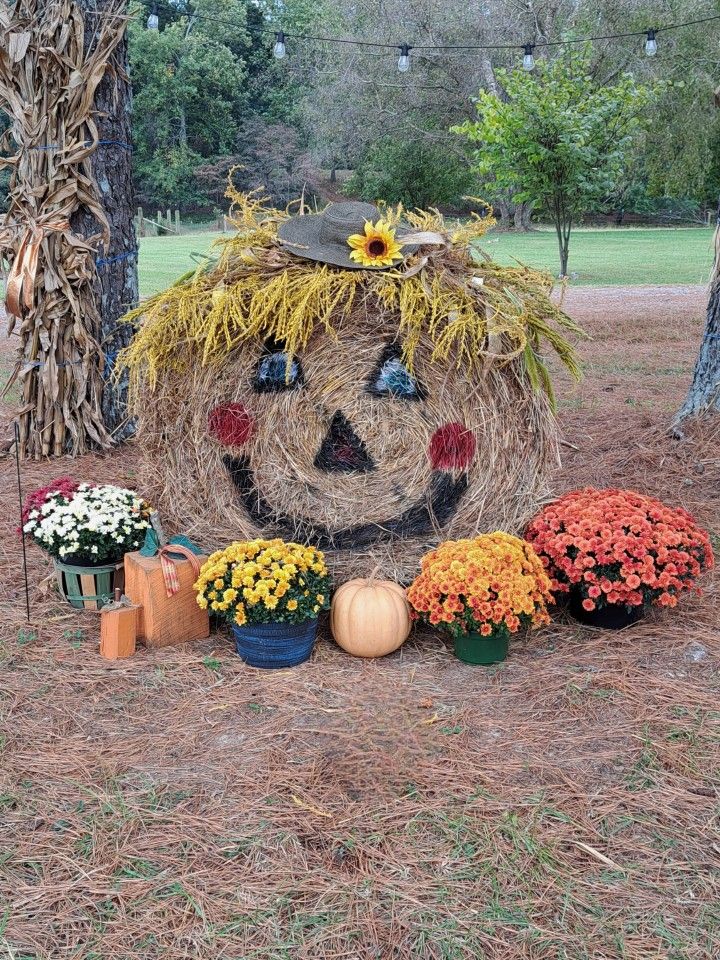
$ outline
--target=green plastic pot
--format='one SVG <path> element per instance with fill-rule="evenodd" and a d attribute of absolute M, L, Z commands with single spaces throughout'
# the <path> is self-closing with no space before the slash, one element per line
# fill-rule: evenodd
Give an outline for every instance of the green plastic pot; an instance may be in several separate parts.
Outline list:
<path fill-rule="evenodd" d="M 491 665 L 505 660 L 508 652 L 508 640 L 506 636 L 485 637 L 477 633 L 470 633 L 460 637 L 456 637 L 454 641 L 454 651 L 457 658 L 467 663 L 481 665 Z"/>
<path fill-rule="evenodd" d="M 115 588 L 124 589 L 124 566 L 123 561 L 116 563 L 97 566 L 86 566 L 63 563 L 58 560 L 54 560 L 55 573 L 60 593 L 73 607 L 98 611 L 113 598 Z"/>

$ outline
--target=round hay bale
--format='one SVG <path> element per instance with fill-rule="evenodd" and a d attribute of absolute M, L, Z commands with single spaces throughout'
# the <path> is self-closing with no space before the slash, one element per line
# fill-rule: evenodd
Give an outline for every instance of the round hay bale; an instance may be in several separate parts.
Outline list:
<path fill-rule="evenodd" d="M 140 331 L 129 360 L 134 377 L 143 488 L 173 529 L 186 533 L 206 550 L 237 540 L 276 536 L 320 546 L 326 553 L 337 582 L 381 570 L 382 576 L 407 583 L 416 575 L 421 555 L 443 540 L 499 529 L 518 533 L 547 496 L 548 466 L 557 459 L 556 428 L 548 394 L 531 383 L 527 355 L 504 328 L 492 343 L 489 329 L 481 328 L 474 363 L 464 363 L 463 344 L 452 342 L 438 359 L 438 335 L 429 326 L 415 325 L 410 356 L 402 332 L 408 321 L 401 308 L 379 301 L 377 275 L 328 270 L 321 265 L 302 263 L 270 244 L 228 284 L 228 259 L 212 274 L 191 280 L 186 291 L 170 292 L 150 307 L 150 327 Z M 252 330 L 253 305 L 244 284 L 257 294 L 257 273 L 269 255 L 284 284 L 300 269 L 308 284 L 351 276 L 353 296 L 339 300 L 288 349 L 287 323 Z M 215 313 L 224 325 L 225 346 L 206 351 Z M 187 303 L 202 303 L 190 325 Z M 478 312 L 484 325 L 489 305 L 480 299 Z M 188 329 L 167 326 L 179 318 Z M 171 345 L 160 339 L 173 329 Z"/>

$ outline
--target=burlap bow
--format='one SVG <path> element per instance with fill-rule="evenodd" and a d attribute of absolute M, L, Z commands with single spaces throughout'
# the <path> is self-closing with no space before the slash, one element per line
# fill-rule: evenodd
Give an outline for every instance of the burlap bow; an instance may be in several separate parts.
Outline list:
<path fill-rule="evenodd" d="M 195 577 L 199 576 L 201 564 L 197 556 L 193 551 L 181 544 L 170 544 L 159 549 L 159 554 L 167 598 L 173 597 L 180 589 L 180 584 L 175 564 L 177 555 L 189 561 Z"/>
<path fill-rule="evenodd" d="M 38 220 L 29 219 L 17 250 L 7 279 L 5 305 L 7 312 L 16 317 L 22 317 L 22 306 L 31 311 L 34 304 L 34 290 L 41 243 L 48 233 L 69 229 L 69 221 L 65 219 L 51 219 L 58 214 L 49 214 Z M 12 248 L 14 230 L 18 228 L 14 225 L 0 229 L 0 249 L 7 250 Z"/>

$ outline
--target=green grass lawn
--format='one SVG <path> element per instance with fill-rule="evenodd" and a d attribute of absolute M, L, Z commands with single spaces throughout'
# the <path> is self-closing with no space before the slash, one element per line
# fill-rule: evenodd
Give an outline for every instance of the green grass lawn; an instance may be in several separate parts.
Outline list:
<path fill-rule="evenodd" d="M 625 229 L 576 229 L 571 236 L 569 271 L 573 282 L 586 285 L 697 284 L 707 283 L 713 265 L 712 228 L 629 228 Z M 553 230 L 543 229 L 526 234 L 490 233 L 480 241 L 480 246 L 496 260 L 511 264 L 514 258 L 535 267 L 545 268 L 556 274 L 559 268 L 557 240 Z"/>
<path fill-rule="evenodd" d="M 193 269 L 203 259 L 202 254 L 207 254 L 214 241 L 223 236 L 219 233 L 204 232 L 179 236 L 161 237 L 146 237 L 140 239 L 139 276 L 141 297 L 146 297 L 167 287 L 189 270 Z"/>
<path fill-rule="evenodd" d="M 701 284 L 707 282 L 713 259 L 712 248 L 713 229 L 708 228 L 631 228 L 627 229 L 576 229 L 571 240 L 570 267 L 573 282 L 588 285 Z M 212 243 L 220 234 L 198 233 L 174 237 L 148 237 L 140 240 L 140 287 L 143 298 L 165 288 L 197 263 L 197 256 L 207 253 Z M 555 274 L 558 269 L 557 242 L 553 230 L 541 229 L 527 234 L 489 233 L 481 243 L 482 248 L 500 262 L 512 263 L 514 258 L 533 266 L 549 269 Z"/>

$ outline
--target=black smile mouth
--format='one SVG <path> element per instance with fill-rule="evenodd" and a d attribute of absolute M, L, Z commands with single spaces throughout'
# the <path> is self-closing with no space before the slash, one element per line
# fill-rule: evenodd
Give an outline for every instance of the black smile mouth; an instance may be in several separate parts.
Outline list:
<path fill-rule="evenodd" d="M 467 474 L 463 474 L 456 479 L 448 472 L 434 470 L 426 494 L 398 516 L 383 522 L 366 523 L 334 531 L 303 518 L 296 518 L 275 510 L 260 494 L 248 459 L 225 456 L 223 460 L 247 513 L 257 526 L 274 530 L 280 534 L 312 544 L 323 549 L 354 549 L 389 540 L 428 535 L 447 524 L 456 512 L 468 485 Z"/>

